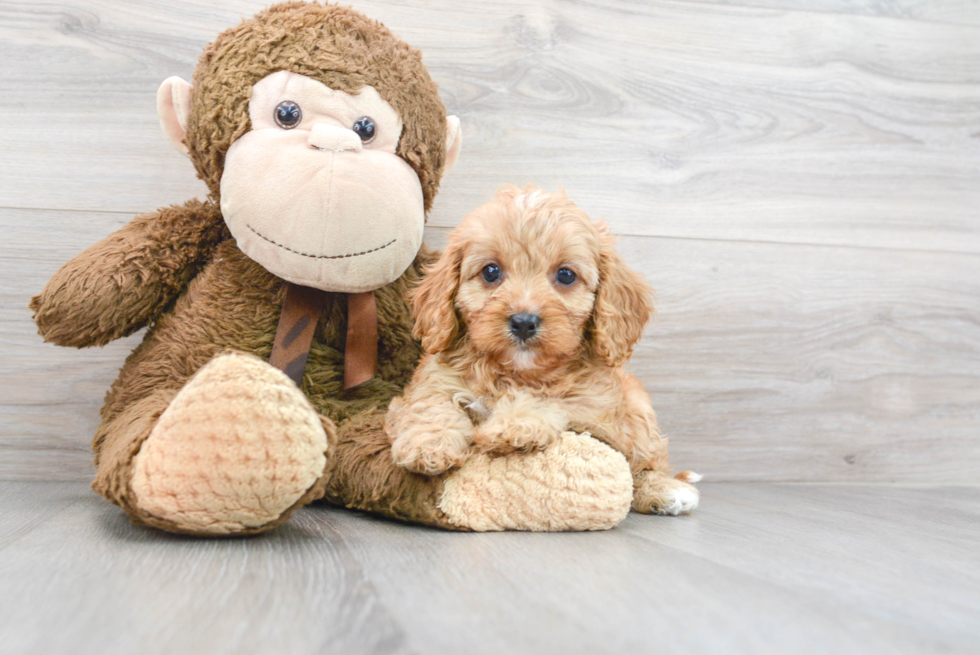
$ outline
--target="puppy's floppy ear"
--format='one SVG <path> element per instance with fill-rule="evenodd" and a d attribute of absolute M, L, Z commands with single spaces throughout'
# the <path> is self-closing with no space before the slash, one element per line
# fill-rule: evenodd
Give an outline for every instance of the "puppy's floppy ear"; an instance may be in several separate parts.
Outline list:
<path fill-rule="evenodd" d="M 591 336 L 594 352 L 610 366 L 621 366 L 632 354 L 633 348 L 642 336 L 643 328 L 653 314 L 652 289 L 639 274 L 628 268 L 614 248 L 615 238 L 605 225 L 599 224 L 600 235 L 599 280 L 592 317 Z"/>
<path fill-rule="evenodd" d="M 425 272 L 421 282 L 410 294 L 409 298 L 415 321 L 412 335 L 421 340 L 423 348 L 427 353 L 436 353 L 444 351 L 450 347 L 459 330 L 459 324 L 454 305 L 455 297 L 459 282 L 459 274 L 463 248 L 456 240 L 451 239 L 449 244 L 435 264 Z"/>

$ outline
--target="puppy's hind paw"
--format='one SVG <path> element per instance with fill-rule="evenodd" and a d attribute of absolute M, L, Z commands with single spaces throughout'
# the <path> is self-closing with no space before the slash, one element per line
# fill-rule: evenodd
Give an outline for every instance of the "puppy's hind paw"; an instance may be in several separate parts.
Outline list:
<path fill-rule="evenodd" d="M 684 513 L 688 513 L 696 509 L 699 503 L 699 493 L 697 489 L 693 487 L 681 487 L 671 491 L 668 498 L 669 504 L 655 509 L 654 511 L 659 514 L 675 516 Z"/>
<path fill-rule="evenodd" d="M 673 478 L 650 471 L 644 471 L 636 476 L 634 483 L 634 496 L 632 505 L 634 510 L 641 513 L 650 513 L 675 516 L 693 511 L 699 505 L 699 490 L 685 480 L 698 481 L 701 476 L 692 472 L 685 472 Z"/>

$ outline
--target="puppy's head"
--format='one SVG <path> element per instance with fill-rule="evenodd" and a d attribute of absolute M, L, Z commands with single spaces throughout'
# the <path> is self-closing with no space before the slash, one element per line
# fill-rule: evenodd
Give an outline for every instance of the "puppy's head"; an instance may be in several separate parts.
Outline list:
<path fill-rule="evenodd" d="M 594 223 L 562 193 L 548 193 L 530 186 L 523 189 L 507 186 L 499 190 L 494 201 L 471 212 L 451 235 L 446 249 L 412 295 L 416 334 L 427 352 L 434 353 L 464 345 L 510 369 L 522 371 L 547 370 L 581 354 L 598 357 L 609 365 L 621 365 L 630 355 L 652 311 L 651 290 L 639 275 L 627 268 L 614 249 L 614 238 L 605 225 Z"/>

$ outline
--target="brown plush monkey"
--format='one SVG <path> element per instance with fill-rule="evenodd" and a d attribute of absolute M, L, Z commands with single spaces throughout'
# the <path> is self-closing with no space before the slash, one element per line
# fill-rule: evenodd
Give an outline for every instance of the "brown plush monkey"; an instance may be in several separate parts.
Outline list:
<path fill-rule="evenodd" d="M 41 335 L 60 346 L 98 346 L 149 325 L 145 339 L 127 360 L 106 399 L 94 444 L 97 472 L 93 487 L 140 523 L 191 535 L 258 533 L 285 521 L 294 509 L 319 498 L 407 520 L 459 529 L 600 529 L 614 526 L 628 511 L 633 486 L 623 457 L 586 436 L 568 434 L 546 451 L 527 456 L 475 457 L 453 473 L 437 477 L 419 476 L 394 466 L 382 425 L 386 406 L 407 383 L 420 355 L 405 297 L 432 256 L 421 244 L 424 221 L 443 176 L 460 152 L 459 121 L 447 115 L 418 51 L 397 39 L 383 26 L 345 7 L 294 2 L 276 5 L 220 35 L 204 52 L 190 85 L 173 77 L 161 86 L 157 105 L 165 133 L 191 160 L 211 191 L 207 201 L 192 201 L 141 216 L 66 264 L 31 303 Z M 348 301 L 373 290 L 377 317 L 377 371 L 365 383 L 345 390 L 344 369 L 349 336 Z M 304 328 L 312 338 L 300 387 L 268 362 L 274 343 L 289 345 Z M 278 329 L 287 291 L 312 291 L 312 320 Z"/>

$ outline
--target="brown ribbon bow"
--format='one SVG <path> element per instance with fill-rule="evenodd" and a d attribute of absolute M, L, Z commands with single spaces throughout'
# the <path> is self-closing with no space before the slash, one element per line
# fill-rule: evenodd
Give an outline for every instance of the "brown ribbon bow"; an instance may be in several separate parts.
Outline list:
<path fill-rule="evenodd" d="M 316 327 L 326 302 L 328 292 L 287 282 L 287 289 L 269 363 L 283 371 L 300 387 Z M 378 334 L 376 301 L 373 291 L 346 295 L 348 309 L 344 367 L 344 389 L 350 389 L 368 381 L 376 375 Z"/>

